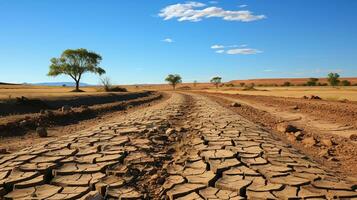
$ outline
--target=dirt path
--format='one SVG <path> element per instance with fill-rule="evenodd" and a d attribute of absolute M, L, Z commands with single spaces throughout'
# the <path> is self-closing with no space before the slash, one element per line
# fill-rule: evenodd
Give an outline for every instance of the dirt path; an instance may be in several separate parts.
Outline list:
<path fill-rule="evenodd" d="M 307 198 L 324 199 L 357 197 L 356 185 L 340 178 L 334 172 L 312 161 L 292 147 L 281 142 L 260 127 L 205 97 L 199 95 L 174 93 L 166 102 L 131 113 L 124 117 L 100 124 L 96 127 L 40 144 L 12 154 L 0 155 L 0 194 L 9 199 L 102 199 L 101 196 L 107 199 L 234 199 L 268 199 Z"/>

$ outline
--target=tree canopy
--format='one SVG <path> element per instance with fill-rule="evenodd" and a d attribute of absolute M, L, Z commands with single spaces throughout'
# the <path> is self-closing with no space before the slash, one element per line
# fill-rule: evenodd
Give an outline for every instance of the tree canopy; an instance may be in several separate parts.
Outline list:
<path fill-rule="evenodd" d="M 171 84 L 174 90 L 175 90 L 177 84 L 182 82 L 182 79 L 180 75 L 176 74 L 169 74 L 165 79 L 165 81 L 169 82 L 170 86 Z"/>
<path fill-rule="evenodd" d="M 328 82 L 329 82 L 331 86 L 336 86 L 338 85 L 340 81 L 339 79 L 340 75 L 337 73 L 329 73 L 328 76 Z"/>
<path fill-rule="evenodd" d="M 98 54 L 94 52 L 81 48 L 79 49 L 68 49 L 63 52 L 59 58 L 52 58 L 49 73 L 48 71 L 48 76 L 57 76 L 62 74 L 70 76 L 76 83 L 76 87 L 75 91 L 79 91 L 79 83 L 84 73 L 89 72 L 101 75 L 105 73 L 105 70 L 98 66 L 103 58 Z"/>
<path fill-rule="evenodd" d="M 218 86 L 221 82 L 222 78 L 217 76 L 215 77 L 214 77 L 209 81 L 212 83 L 216 86 L 217 89 L 218 87 Z"/>

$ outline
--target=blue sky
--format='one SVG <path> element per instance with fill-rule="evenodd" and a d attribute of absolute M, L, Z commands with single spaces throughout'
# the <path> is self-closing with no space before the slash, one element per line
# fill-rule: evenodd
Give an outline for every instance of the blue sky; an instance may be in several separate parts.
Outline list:
<path fill-rule="evenodd" d="M 34 1 L 22 0 L 0 0 L 0 82 L 27 82 L 72 81 L 63 75 L 56 78 L 46 76 L 51 58 L 59 56 L 63 50 L 71 48 L 86 48 L 101 54 L 103 58 L 102 66 L 106 69 L 108 76 L 117 84 L 162 83 L 168 73 L 180 73 L 184 82 L 207 81 L 213 76 L 222 76 L 224 81 L 239 79 L 281 77 L 324 77 L 330 71 L 338 72 L 343 76 L 357 76 L 357 0 L 227 0 L 207 1 L 133 0 L 38 0 Z M 83 78 L 83 82 L 98 84 L 98 76 L 87 74 Z"/>

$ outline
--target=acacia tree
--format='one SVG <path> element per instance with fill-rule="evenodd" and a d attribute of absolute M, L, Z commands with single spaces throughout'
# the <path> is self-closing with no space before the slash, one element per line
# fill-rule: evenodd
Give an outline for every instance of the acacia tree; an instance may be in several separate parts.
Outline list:
<path fill-rule="evenodd" d="M 79 92 L 79 84 L 83 74 L 87 72 L 90 72 L 101 75 L 105 73 L 105 70 L 98 66 L 103 58 L 99 54 L 87 50 L 82 48 L 79 49 L 68 49 L 63 52 L 59 58 L 52 58 L 49 73 L 48 71 L 48 76 L 57 76 L 62 74 L 70 76 L 75 82 L 76 86 L 75 91 Z"/>
<path fill-rule="evenodd" d="M 218 77 L 214 77 L 209 81 L 212 83 L 216 86 L 217 89 L 218 87 L 218 86 L 221 82 L 222 78 L 217 76 Z"/>
<path fill-rule="evenodd" d="M 165 81 L 169 82 L 170 86 L 171 84 L 174 90 L 175 90 L 177 84 L 182 82 L 182 80 L 181 76 L 177 74 L 173 75 L 174 74 L 169 74 L 165 79 Z"/>
<path fill-rule="evenodd" d="M 340 81 L 339 79 L 340 75 L 337 73 L 329 73 L 328 76 L 328 82 L 329 82 L 331 86 L 336 86 L 338 85 Z"/>

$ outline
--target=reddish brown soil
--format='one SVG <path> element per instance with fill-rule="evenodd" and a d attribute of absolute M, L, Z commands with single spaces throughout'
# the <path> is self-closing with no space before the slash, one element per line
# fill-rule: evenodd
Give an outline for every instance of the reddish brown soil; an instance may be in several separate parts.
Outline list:
<path fill-rule="evenodd" d="M 288 134 L 277 132 L 277 125 L 280 121 L 279 118 L 271 113 L 244 104 L 240 107 L 231 107 L 232 101 L 224 98 L 225 97 L 233 98 L 238 100 L 243 99 L 252 103 L 261 104 L 268 106 L 276 106 L 288 110 L 294 105 L 301 107 L 301 111 L 310 115 L 319 116 L 324 119 L 336 122 L 342 122 L 356 126 L 357 106 L 355 103 L 347 103 L 297 99 L 287 98 L 240 95 L 218 94 L 212 94 L 204 93 L 206 95 L 220 104 L 236 112 L 251 121 L 261 125 L 272 132 L 278 137 L 284 141 L 290 144 L 318 162 L 325 166 L 335 170 L 345 176 L 353 175 L 351 176 L 356 178 L 357 172 L 355 167 L 357 164 L 357 144 L 349 139 L 345 137 L 325 133 L 312 128 L 303 126 L 297 127 L 302 130 L 304 137 L 313 137 L 317 140 L 317 144 L 311 147 L 306 146 L 299 140 L 292 141 L 287 138 Z M 322 139 L 329 139 L 334 143 L 331 147 L 327 147 L 321 144 Z M 326 150 L 330 151 L 330 155 L 326 156 L 321 156 L 321 152 Z"/>

